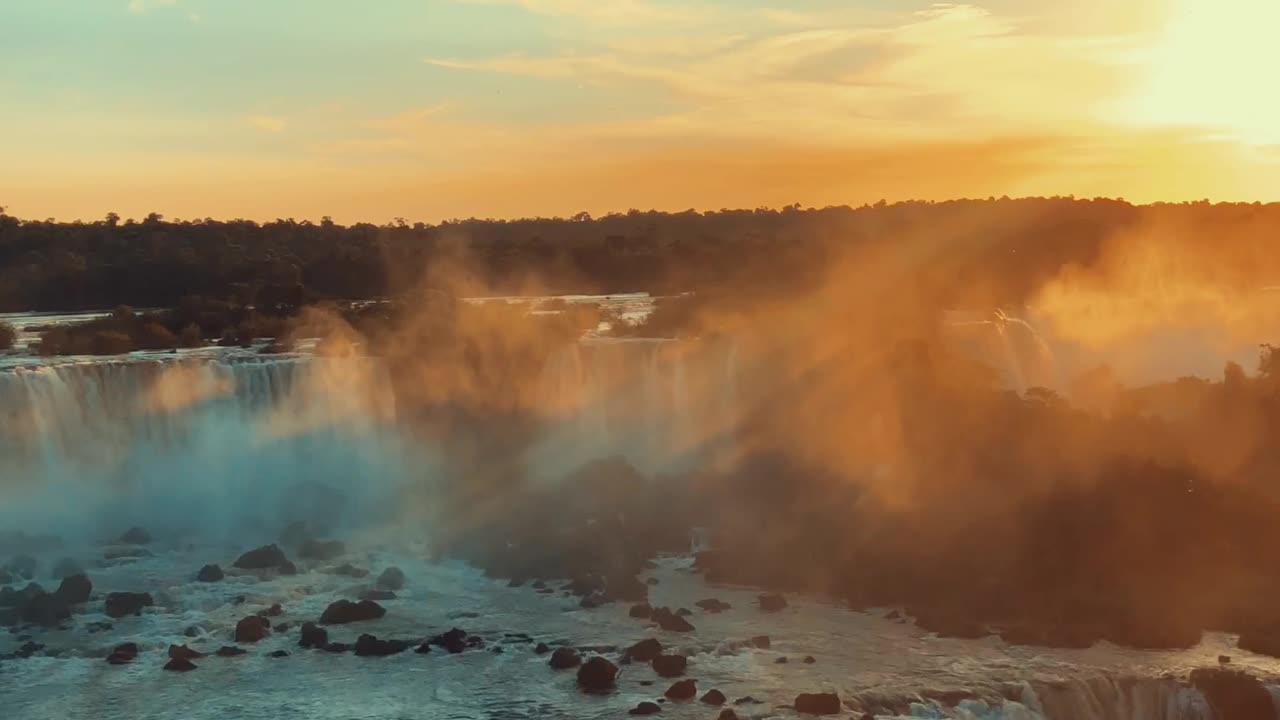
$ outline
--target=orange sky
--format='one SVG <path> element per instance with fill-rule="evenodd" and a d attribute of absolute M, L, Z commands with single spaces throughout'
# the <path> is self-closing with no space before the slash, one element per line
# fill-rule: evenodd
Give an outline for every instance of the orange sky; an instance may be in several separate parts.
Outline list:
<path fill-rule="evenodd" d="M 339 221 L 552 215 L 619 210 L 848 204 L 901 199 L 1035 195 L 1120 196 L 1132 200 L 1280 200 L 1280 99 L 1266 90 L 1268 75 L 1280 66 L 1280 46 L 1267 36 L 1280 22 L 1276 0 L 1015 0 L 946 5 L 898 0 L 689 0 L 389 0 L 364 7 L 338 0 L 87 0 L 57 3 L 6 3 L 0 21 L 20 41 L 0 47 L 0 90 L 7 99 L 0 120 L 0 203 L 18 216 L 95 219 L 113 210 L 127 217 L 158 211 L 170 217 L 335 218 Z"/>

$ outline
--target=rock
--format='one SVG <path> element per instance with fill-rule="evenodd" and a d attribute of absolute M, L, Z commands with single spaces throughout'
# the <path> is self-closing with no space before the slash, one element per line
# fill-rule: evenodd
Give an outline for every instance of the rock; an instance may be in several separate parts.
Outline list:
<path fill-rule="evenodd" d="M 308 560 L 325 561 L 330 561 L 342 556 L 346 552 L 344 544 L 339 541 L 321 541 L 308 539 L 302 542 L 298 550 L 298 557 Z"/>
<path fill-rule="evenodd" d="M 218 564 L 205 564 L 199 571 L 196 577 L 196 581 L 208 583 L 218 582 L 224 579 L 225 574 Z"/>
<path fill-rule="evenodd" d="M 657 586 L 661 582 L 656 578 L 649 578 L 645 581 L 648 586 Z"/>
<path fill-rule="evenodd" d="M 23 643 L 16 651 L 11 654 L 11 657 L 15 659 L 27 659 L 33 656 L 38 652 L 44 649 L 44 645 L 32 641 L 28 641 Z M 5 656 L 0 656 L 1 659 Z"/>
<path fill-rule="evenodd" d="M 378 619 L 384 616 L 386 612 L 384 608 L 372 600 L 362 600 L 358 603 L 354 603 L 348 600 L 338 600 L 327 607 L 320 619 L 320 624 L 343 624 Z"/>
<path fill-rule="evenodd" d="M 750 696 L 745 696 L 734 701 L 734 705 L 758 704 L 762 702 Z"/>
<path fill-rule="evenodd" d="M 655 703 L 647 701 L 642 701 L 636 707 L 629 711 L 629 715 L 641 716 L 659 714 L 661 711 L 661 706 Z"/>
<path fill-rule="evenodd" d="M 738 716 L 735 711 L 729 708 L 726 708 L 718 715 L 717 720 L 739 720 Z"/>
<path fill-rule="evenodd" d="M 350 645 L 343 643 L 337 643 L 336 642 L 325 645 L 323 649 L 327 652 L 334 653 L 344 653 L 350 651 L 351 647 Z"/>
<path fill-rule="evenodd" d="M 714 598 L 699 601 L 694 605 L 707 612 L 714 613 L 718 613 L 729 610 L 733 607 L 730 604 Z"/>
<path fill-rule="evenodd" d="M 758 649 L 767 650 L 771 648 L 771 638 L 765 634 L 760 636 L 756 636 L 750 639 L 749 644 L 750 644 Z"/>
<path fill-rule="evenodd" d="M 597 594 L 593 594 L 582 598 L 579 603 L 579 607 L 585 609 L 594 609 L 600 607 L 604 602 L 603 598 Z"/>
<path fill-rule="evenodd" d="M 164 666 L 164 670 L 174 672 L 188 672 L 197 669 L 196 665 L 188 659 L 172 659 Z"/>
<path fill-rule="evenodd" d="M 269 652 L 267 656 L 271 658 L 284 658 L 289 656 L 288 652 L 284 650 L 278 650 L 270 653 Z"/>
<path fill-rule="evenodd" d="M 633 618 L 644 619 L 648 619 L 652 617 L 653 609 L 648 603 L 640 603 L 642 604 L 633 605 L 629 611 L 629 616 Z"/>
<path fill-rule="evenodd" d="M 256 613 L 259 617 L 268 618 L 278 617 L 283 615 L 283 609 L 281 605 L 276 603 L 266 609 L 261 610 Z"/>
<path fill-rule="evenodd" d="M 363 657 L 383 657 L 401 653 L 408 649 L 408 642 L 393 640 L 381 640 L 371 634 L 362 634 L 357 640 L 354 647 L 355 655 Z"/>
<path fill-rule="evenodd" d="M 362 568 L 358 568 L 348 563 L 347 563 L 328 569 L 327 574 L 346 576 L 359 579 L 366 577 L 370 574 L 368 570 Z"/>
<path fill-rule="evenodd" d="M 544 581 L 539 579 L 533 582 L 531 586 L 533 589 L 538 590 L 547 589 Z"/>
<path fill-rule="evenodd" d="M 766 612 L 778 612 L 787 608 L 788 604 L 784 596 L 777 594 L 762 594 L 758 596 L 758 603 L 761 609 Z"/>
<path fill-rule="evenodd" d="M 136 545 L 146 545 L 151 543 L 152 538 L 148 531 L 140 527 L 132 527 L 121 535 L 116 542 L 121 544 Z"/>
<path fill-rule="evenodd" d="M 252 643 L 260 641 L 269 634 L 270 622 L 260 616 L 254 615 L 241 619 L 237 624 L 235 629 L 234 638 L 237 643 Z"/>
<path fill-rule="evenodd" d="M 655 608 L 651 619 L 655 622 L 664 630 L 672 632 L 692 632 L 696 629 L 685 618 L 678 615 L 667 608 Z"/>
<path fill-rule="evenodd" d="M 150 593 L 117 592 L 107 594 L 104 603 L 105 613 L 110 617 L 119 619 L 131 615 L 140 616 L 143 608 L 154 606 L 154 601 Z"/>
<path fill-rule="evenodd" d="M 295 564 L 291 561 L 286 560 L 282 564 L 278 566 L 277 571 L 280 576 L 294 576 L 298 574 L 298 571 Z"/>
<path fill-rule="evenodd" d="M 219 657 L 234 657 L 246 655 L 247 651 L 235 646 L 222 646 L 215 654 Z"/>
<path fill-rule="evenodd" d="M 289 623 L 280 623 L 273 626 L 273 631 L 280 633 L 284 633 L 288 631 L 291 627 Z"/>
<path fill-rule="evenodd" d="M 85 603 L 90 599 L 92 584 L 85 574 L 81 573 L 64 577 L 55 593 L 63 602 L 73 605 Z"/>
<path fill-rule="evenodd" d="M 544 642 L 539 642 L 536 646 L 534 652 L 538 655 L 544 655 L 551 652 L 551 648 Z"/>
<path fill-rule="evenodd" d="M 682 617 L 688 617 L 693 615 L 692 611 L 686 608 L 680 608 L 675 611 L 677 616 Z"/>
<path fill-rule="evenodd" d="M 302 625 L 299 646 L 306 648 L 323 648 L 328 642 L 328 637 L 327 630 L 310 621 Z"/>
<path fill-rule="evenodd" d="M 902 619 L 902 615 L 897 609 L 892 610 L 883 617 L 887 620 L 895 621 Z"/>
<path fill-rule="evenodd" d="M 72 558 L 63 558 L 55 564 L 51 574 L 52 578 L 56 580 L 62 580 L 70 576 L 84 574 L 82 566 Z"/>
<path fill-rule="evenodd" d="M 387 590 L 372 589 L 362 592 L 359 597 L 363 600 L 382 601 L 397 599 L 397 596 L 395 592 Z"/>
<path fill-rule="evenodd" d="M 429 640 L 430 644 L 438 646 L 444 649 L 451 654 L 458 654 L 464 651 L 467 646 L 468 634 L 464 631 L 458 628 L 454 628 L 449 631 L 433 637 Z"/>
<path fill-rule="evenodd" d="M 1230 656 L 1224 655 L 1218 655 L 1218 662 L 1221 664 L 1227 664 L 1231 663 L 1232 659 Z"/>
<path fill-rule="evenodd" d="M 102 621 L 96 622 L 89 623 L 86 627 L 87 631 L 92 634 L 93 633 L 108 631 L 112 630 L 114 627 L 113 623 Z"/>
<path fill-rule="evenodd" d="M 40 590 L 29 597 L 24 607 L 21 608 L 20 616 L 23 622 L 48 628 L 56 627 L 64 620 L 70 618 L 71 614 L 70 606 L 66 601 L 56 594 L 46 593 Z"/>
<path fill-rule="evenodd" d="M 722 692 L 717 689 L 711 689 L 704 694 L 701 699 L 702 703 L 715 706 L 723 705 L 728 700 Z"/>
<path fill-rule="evenodd" d="M 681 677 L 686 672 L 688 662 L 686 657 L 679 655 L 660 655 L 652 660 L 652 666 L 655 671 L 660 677 L 669 678 Z"/>
<path fill-rule="evenodd" d="M 1275 710 L 1271 696 L 1261 680 L 1241 671 L 1218 668 L 1193 669 L 1188 679 L 1206 698 L 1214 712 L 1215 717 L 1221 720 L 1251 720 L 1274 717 Z"/>
<path fill-rule="evenodd" d="M 678 681 L 671 686 L 664 694 L 666 698 L 679 701 L 686 701 L 695 697 L 697 692 L 696 683 L 692 680 L 687 679 Z"/>
<path fill-rule="evenodd" d="M 784 656 L 783 657 L 779 657 L 775 659 L 775 664 L 789 664 L 789 659 Z"/>
<path fill-rule="evenodd" d="M 795 710 L 800 713 L 814 715 L 827 715 L 838 714 L 843 710 L 839 697 L 834 693 L 820 693 L 808 694 L 799 694 L 794 703 Z"/>
<path fill-rule="evenodd" d="M 602 656 L 594 656 L 581 665 L 578 672 L 577 681 L 579 688 L 585 692 L 596 693 L 608 691 L 614 687 L 618 671 L 617 666 Z"/>
<path fill-rule="evenodd" d="M 234 562 L 233 566 L 240 569 L 258 570 L 279 568 L 289 562 L 283 551 L 276 544 L 269 544 L 244 553 Z"/>
<path fill-rule="evenodd" d="M 431 646 L 429 642 L 422 642 L 419 646 L 415 651 L 415 653 L 420 654 L 429 654 L 431 651 Z"/>
<path fill-rule="evenodd" d="M 204 654 L 191 649 L 185 645 L 175 645 L 171 644 L 168 649 L 168 657 L 172 659 L 183 659 L 192 660 L 204 657 Z"/>
<path fill-rule="evenodd" d="M 403 589 L 406 579 L 402 570 L 397 567 L 393 566 L 385 569 L 379 576 L 376 582 L 377 588 L 384 590 L 398 590 Z"/>
<path fill-rule="evenodd" d="M 107 657 L 108 662 L 115 665 L 122 664 L 126 664 L 133 661 L 139 653 L 139 648 L 137 644 L 130 642 L 117 645 Z"/>
<path fill-rule="evenodd" d="M 10 574 L 27 580 L 34 579 L 38 565 L 37 560 L 33 557 L 29 555 L 17 555 L 10 561 L 6 567 Z"/>
<path fill-rule="evenodd" d="M 577 651 L 572 648 L 562 647 L 556 649 L 552 654 L 549 664 L 553 669 L 560 670 L 564 670 L 579 666 L 582 661 Z"/>
<path fill-rule="evenodd" d="M 651 662 L 662 654 L 663 646 L 657 639 L 646 639 L 638 642 L 627 649 L 624 653 L 624 658 L 629 661 L 634 661 L 646 663 Z"/>
<path fill-rule="evenodd" d="M 816 659 L 812 656 L 807 656 L 801 661 L 805 664 L 816 664 Z"/>

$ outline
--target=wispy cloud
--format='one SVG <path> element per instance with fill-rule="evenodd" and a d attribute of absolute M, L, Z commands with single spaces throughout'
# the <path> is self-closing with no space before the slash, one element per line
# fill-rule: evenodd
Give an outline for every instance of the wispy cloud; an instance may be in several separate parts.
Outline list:
<path fill-rule="evenodd" d="M 178 0 L 130 0 L 127 7 L 129 12 L 135 14 L 144 14 L 153 9 L 167 7 L 173 7 L 178 4 Z"/>
<path fill-rule="evenodd" d="M 456 0 L 464 4 L 505 5 L 520 7 L 529 12 L 546 16 L 612 23 L 645 22 L 671 22 L 686 21 L 706 15 L 706 11 L 693 3 L 657 2 L 650 0 Z"/>
<path fill-rule="evenodd" d="M 249 117 L 249 123 L 254 127 L 265 132 L 278 133 L 283 132 L 288 126 L 287 120 L 278 117 L 265 115 L 257 115 Z"/>

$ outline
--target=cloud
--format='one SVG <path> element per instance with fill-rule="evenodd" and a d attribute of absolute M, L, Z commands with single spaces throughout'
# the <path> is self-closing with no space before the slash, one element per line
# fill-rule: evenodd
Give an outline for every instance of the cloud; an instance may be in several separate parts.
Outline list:
<path fill-rule="evenodd" d="M 129 12 L 135 14 L 144 14 L 153 9 L 168 7 L 173 7 L 178 4 L 178 0 L 130 0 L 127 7 Z"/>
<path fill-rule="evenodd" d="M 278 117 L 263 115 L 256 115 L 249 118 L 250 124 L 257 129 L 268 132 L 277 133 L 283 132 L 288 126 L 287 120 Z"/>
<path fill-rule="evenodd" d="M 648 0 L 455 0 L 463 4 L 484 5 L 505 5 L 519 7 L 531 13 L 547 16 L 616 24 L 643 22 L 659 22 L 663 23 L 684 22 L 706 15 L 706 11 L 691 4 L 659 3 Z"/>

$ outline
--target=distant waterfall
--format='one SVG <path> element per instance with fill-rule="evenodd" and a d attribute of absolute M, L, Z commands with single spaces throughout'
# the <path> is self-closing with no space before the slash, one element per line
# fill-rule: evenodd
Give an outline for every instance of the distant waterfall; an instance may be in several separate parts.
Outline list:
<path fill-rule="evenodd" d="M 211 529 L 277 525 L 321 500 L 301 488 L 326 486 L 345 496 L 341 506 L 327 509 L 335 516 L 359 512 L 361 504 L 406 478 L 403 447 L 394 425 L 396 404 L 378 364 L 358 359 L 237 358 L 205 359 L 128 359 L 58 364 L 0 372 L 0 524 L 9 527 L 84 527 L 96 517 L 115 529 L 129 522 Z"/>
<path fill-rule="evenodd" d="M 1061 371 L 1056 354 L 1031 322 L 998 308 L 990 314 L 951 312 L 944 317 L 943 325 L 960 343 L 974 354 L 976 359 L 989 365 L 996 371 L 1002 386 L 1021 393 L 1032 387 L 1060 388 L 1064 380 L 1059 376 Z"/>

